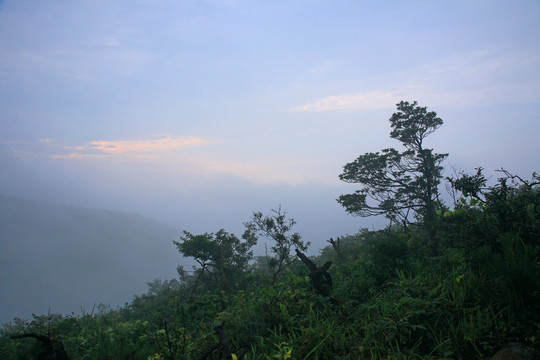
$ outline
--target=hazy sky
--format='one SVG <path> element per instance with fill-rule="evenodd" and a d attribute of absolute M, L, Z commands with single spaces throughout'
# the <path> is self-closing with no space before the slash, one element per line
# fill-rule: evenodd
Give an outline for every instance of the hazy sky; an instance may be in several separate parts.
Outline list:
<path fill-rule="evenodd" d="M 342 166 L 361 154 L 400 144 L 389 138 L 389 118 L 400 100 L 416 101 L 439 114 L 446 123 L 427 140 L 436 152 L 451 153 L 446 164 L 469 171 L 480 165 L 490 172 L 502 166 L 525 177 L 540 169 L 540 0 L 439 1 L 327 1 L 115 0 L 59 1 L 0 0 L 0 193 L 85 206 L 126 210 L 150 216 L 191 232 L 217 231 L 220 227 L 237 233 L 252 211 L 265 211 L 280 205 L 299 222 L 296 229 L 319 246 L 330 236 L 342 235 L 376 223 L 372 220 L 349 217 L 335 200 L 340 194 L 355 191 L 355 186 L 338 182 Z"/>

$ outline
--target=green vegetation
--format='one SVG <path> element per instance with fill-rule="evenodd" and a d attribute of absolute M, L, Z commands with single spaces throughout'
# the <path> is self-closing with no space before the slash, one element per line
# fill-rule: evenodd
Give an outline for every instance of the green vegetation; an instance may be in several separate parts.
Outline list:
<path fill-rule="evenodd" d="M 266 216 L 257 211 L 245 225 L 246 230 L 240 238 L 223 230 L 197 235 L 185 232 L 176 244 L 180 253 L 196 260 L 199 265 L 191 272 L 179 267 L 179 279 L 149 282 L 147 292 L 120 309 L 100 308 L 95 311 L 63 316 L 52 314 L 14 320 L 3 328 L 0 337 L 0 359 L 28 359 L 39 351 L 34 339 L 10 339 L 14 334 L 37 333 L 60 338 L 71 359 L 265 359 L 486 359 L 508 342 L 519 342 L 535 350 L 540 344 L 540 177 L 535 173 L 528 180 L 501 169 L 497 183 L 489 187 L 480 167 L 475 174 L 461 173 L 443 180 L 441 162 L 446 157 L 424 147 L 422 140 L 443 123 L 434 113 L 402 101 L 391 119 L 392 137 L 401 141 L 406 149 L 403 154 L 393 149 L 363 155 L 343 168 L 342 180 L 360 184 L 364 187 L 354 194 L 341 196 L 338 200 L 348 212 L 358 215 L 385 214 L 392 222 L 383 230 L 366 230 L 332 239 L 319 255 L 309 259 L 302 256 L 308 246 L 293 229 L 295 222 L 279 208 Z M 266 256 L 254 257 L 251 249 L 262 235 L 269 243 Z M 444 180 L 450 190 L 454 204 L 443 205 L 438 187 Z M 316 282 L 322 279 L 324 287 Z"/>

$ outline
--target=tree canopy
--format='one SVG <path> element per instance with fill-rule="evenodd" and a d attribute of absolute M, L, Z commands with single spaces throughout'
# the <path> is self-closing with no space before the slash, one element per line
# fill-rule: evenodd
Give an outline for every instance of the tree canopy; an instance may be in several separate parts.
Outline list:
<path fill-rule="evenodd" d="M 246 270 L 247 266 L 253 255 L 251 248 L 256 244 L 257 239 L 246 233 L 242 240 L 222 229 L 215 233 L 207 233 L 195 235 L 185 231 L 180 241 L 173 241 L 178 249 L 184 256 L 194 258 L 200 266 L 197 279 L 194 285 L 194 291 L 200 279 L 207 274 L 214 286 L 222 297 L 222 292 L 229 292 L 233 290 L 240 277 L 241 273 Z"/>
<path fill-rule="evenodd" d="M 433 221 L 435 220 L 436 211 L 441 205 L 438 188 L 442 175 L 442 169 L 441 163 L 448 155 L 434 153 L 432 149 L 426 147 L 424 143 L 425 138 L 431 134 L 443 124 L 443 120 L 438 117 L 436 113 L 418 105 L 416 101 L 412 103 L 401 101 L 397 106 L 397 111 L 389 119 L 392 130 L 389 136 L 400 141 L 405 150 L 401 152 L 393 148 L 384 149 L 379 152 L 371 152 L 361 155 L 355 160 L 345 165 L 339 177 L 342 181 L 360 184 L 361 188 L 353 193 L 339 196 L 338 201 L 351 215 L 364 216 L 385 215 L 391 222 L 400 223 L 406 228 L 413 217 L 428 227 L 431 239 L 434 237 Z"/>
<path fill-rule="evenodd" d="M 266 254 L 265 258 L 266 264 L 272 273 L 272 284 L 276 282 L 278 277 L 292 261 L 295 257 L 290 253 L 293 247 L 302 251 L 306 251 L 311 242 L 304 242 L 301 238 L 300 234 L 296 232 L 291 233 L 292 229 L 297 222 L 293 219 L 287 217 L 286 212 L 282 210 L 280 205 L 277 210 L 271 210 L 271 214 L 266 216 L 261 212 L 254 212 L 250 221 L 243 223 L 246 229 L 245 236 L 252 237 L 261 236 L 271 241 L 270 250 L 271 254 Z"/>

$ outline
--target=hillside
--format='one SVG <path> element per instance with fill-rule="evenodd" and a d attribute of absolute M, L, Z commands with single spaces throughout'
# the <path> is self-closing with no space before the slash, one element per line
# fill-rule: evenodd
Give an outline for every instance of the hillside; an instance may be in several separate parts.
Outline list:
<path fill-rule="evenodd" d="M 151 219 L 129 213 L 79 208 L 36 202 L 19 198 L 0 196 L 0 294 L 0 322 L 8 321 L 15 317 L 27 317 L 34 313 L 45 313 L 49 311 L 57 313 L 81 313 L 81 307 L 90 312 L 95 304 L 122 305 L 130 301 L 133 295 L 145 291 L 147 282 L 156 278 L 169 279 L 176 276 L 176 266 L 184 261 L 171 242 L 179 236 L 179 231 Z"/>
<path fill-rule="evenodd" d="M 453 209 L 438 213 L 429 229 L 424 220 L 406 227 L 393 225 L 381 230 L 363 230 L 356 234 L 332 239 L 319 256 L 308 258 L 301 250 L 305 245 L 292 230 L 294 219 L 287 218 L 280 208 L 268 214 L 254 213 L 242 238 L 224 231 L 200 234 L 183 233 L 175 243 L 182 254 L 196 260 L 200 266 L 193 272 L 182 272 L 178 279 L 150 282 L 146 291 L 117 309 L 74 316 L 41 315 L 52 302 L 61 312 L 77 304 L 90 304 L 122 297 L 130 285 L 136 288 L 167 264 L 159 246 L 174 259 L 173 253 L 166 250 L 166 242 L 144 240 L 156 238 L 155 223 L 147 219 L 120 213 L 47 206 L 13 199 L 2 199 L 2 235 L 3 294 L 11 294 L 11 310 L 30 305 L 35 315 L 6 324 L 0 330 L 0 359 L 31 358 L 36 353 L 53 356 L 69 354 L 70 359 L 240 359 L 245 360 L 276 359 L 485 359 L 490 358 L 537 359 L 540 352 L 540 266 L 539 259 L 540 207 L 540 178 L 535 173 L 529 181 L 506 172 L 496 185 L 481 189 L 472 196 L 461 194 Z M 479 169 L 476 174 L 448 180 L 459 192 L 464 184 L 486 183 Z M 251 251 L 256 241 L 265 238 L 273 244 L 265 256 L 255 257 Z M 41 346 L 29 337 L 35 338 L 62 346 Z M 433 229 L 437 235 L 431 243 Z M 87 270 L 94 265 L 100 270 Z"/>

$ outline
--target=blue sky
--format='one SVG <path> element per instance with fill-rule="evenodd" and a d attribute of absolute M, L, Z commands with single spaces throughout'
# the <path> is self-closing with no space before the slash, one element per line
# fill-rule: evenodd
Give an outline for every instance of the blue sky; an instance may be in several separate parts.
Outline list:
<path fill-rule="evenodd" d="M 361 154 L 400 144 L 390 138 L 388 120 L 400 100 L 416 101 L 439 114 L 446 123 L 427 140 L 436 152 L 451 153 L 445 165 L 469 171 L 480 165 L 490 174 L 500 166 L 526 177 L 540 169 L 540 2 L 536 0 L 504 1 L 171 1 L 54 1 L 0 1 L 0 166 L 0 193 L 84 206 L 125 210 L 147 215 L 192 232 L 215 231 L 222 227 L 237 233 L 253 211 L 267 211 L 280 205 L 298 222 L 297 229 L 319 248 L 328 237 L 352 233 L 361 227 L 380 226 L 380 220 L 352 218 L 334 201 L 340 194 L 355 191 L 354 185 L 340 183 L 338 177 L 343 165 Z"/>

